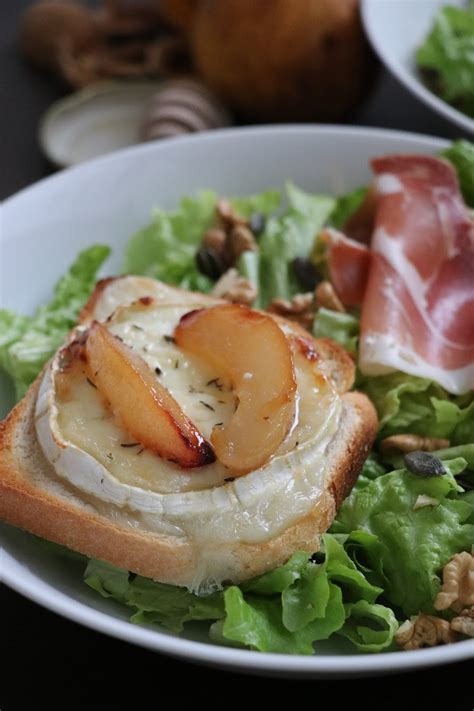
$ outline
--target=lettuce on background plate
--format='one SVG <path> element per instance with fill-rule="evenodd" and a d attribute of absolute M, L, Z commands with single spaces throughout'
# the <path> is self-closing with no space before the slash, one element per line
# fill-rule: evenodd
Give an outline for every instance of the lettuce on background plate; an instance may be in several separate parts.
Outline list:
<path fill-rule="evenodd" d="M 441 155 L 452 163 L 456 170 L 460 184 L 461 190 L 467 205 L 474 209 L 474 143 L 461 139 L 452 143 L 450 147 L 442 152 Z M 474 81 L 474 68 L 473 70 L 473 83 Z"/>
<path fill-rule="evenodd" d="M 446 6 L 441 7 L 435 18 L 431 31 L 416 52 L 416 60 L 426 79 L 428 85 L 443 99 L 468 115 L 474 118 L 474 0 L 467 0 L 465 7 Z"/>

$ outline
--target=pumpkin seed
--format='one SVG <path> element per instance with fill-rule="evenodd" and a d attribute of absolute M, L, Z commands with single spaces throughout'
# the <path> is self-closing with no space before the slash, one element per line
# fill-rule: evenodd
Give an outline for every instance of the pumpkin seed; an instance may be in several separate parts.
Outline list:
<path fill-rule="evenodd" d="M 432 453 L 417 450 L 404 455 L 404 462 L 407 469 L 412 473 L 418 476 L 425 477 L 441 476 L 447 473 L 443 463 L 441 459 Z"/>
<path fill-rule="evenodd" d="M 254 212 L 250 217 L 248 225 L 250 229 L 255 236 L 260 236 L 263 232 L 265 228 L 266 224 L 266 218 L 264 214 L 260 212 Z"/>
<path fill-rule="evenodd" d="M 313 291 L 318 283 L 322 280 L 317 269 L 309 259 L 300 257 L 296 257 L 292 263 L 293 270 L 299 282 L 303 288 L 309 291 Z"/>

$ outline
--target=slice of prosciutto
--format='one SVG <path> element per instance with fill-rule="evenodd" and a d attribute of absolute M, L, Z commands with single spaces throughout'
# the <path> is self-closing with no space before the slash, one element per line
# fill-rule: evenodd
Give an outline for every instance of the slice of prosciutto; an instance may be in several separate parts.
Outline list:
<path fill-rule="evenodd" d="M 327 258 L 330 280 L 343 304 L 347 306 L 357 306 L 362 302 L 367 284 L 370 264 L 370 249 L 362 243 L 348 237 L 337 229 L 327 228 L 321 233 L 320 240 L 328 245 Z"/>
<path fill-rule="evenodd" d="M 362 301 L 360 351 L 360 368 L 364 374 L 377 375 L 395 370 L 435 380 L 451 393 L 460 394 L 474 388 L 474 223 L 463 201 L 454 169 L 445 161 L 431 157 L 410 155 L 395 155 L 375 159 L 372 164 L 375 175 L 374 231 L 372 236 L 370 267 Z M 356 280 L 360 294 L 360 273 Z"/>

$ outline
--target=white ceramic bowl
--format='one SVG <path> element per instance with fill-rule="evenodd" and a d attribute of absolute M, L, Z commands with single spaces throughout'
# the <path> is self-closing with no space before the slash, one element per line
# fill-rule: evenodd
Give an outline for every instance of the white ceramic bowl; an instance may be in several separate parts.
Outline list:
<path fill-rule="evenodd" d="M 187 138 L 146 144 L 64 171 L 10 198 L 3 204 L 0 271 L 1 305 L 29 313 L 49 297 L 53 283 L 62 275 L 79 250 L 92 243 L 107 242 L 114 248 L 106 270 L 109 274 L 120 270 L 122 249 L 131 234 L 148 221 L 153 206 L 173 207 L 181 196 L 209 186 L 225 195 L 246 194 L 272 186 L 281 186 L 288 178 L 309 190 L 336 194 L 369 182 L 368 160 L 375 155 L 391 152 L 435 153 L 446 143 L 427 137 L 382 130 L 327 127 L 270 127 L 219 131 Z M 127 621 L 127 611 L 111 601 L 104 600 L 81 582 L 81 566 L 49 553 L 34 537 L 4 525 L 0 530 L 2 579 L 10 586 L 40 604 L 82 624 L 139 645 L 203 663 L 268 673 L 316 677 L 386 673 L 469 658 L 474 652 L 474 641 L 414 652 L 367 655 L 356 654 L 344 641 L 319 643 L 314 658 L 267 654 L 216 646 L 194 628 L 180 638 L 158 628 L 136 626 Z M 8 397 L 5 387 L 0 394 L 5 409 Z"/>
<path fill-rule="evenodd" d="M 362 16 L 365 29 L 376 53 L 388 69 L 418 98 L 445 118 L 465 131 L 474 134 L 474 119 L 454 108 L 430 91 L 422 82 L 416 66 L 415 55 L 417 49 L 424 40 L 431 27 L 437 11 L 444 5 L 465 6 L 465 0 L 362 0 Z"/>

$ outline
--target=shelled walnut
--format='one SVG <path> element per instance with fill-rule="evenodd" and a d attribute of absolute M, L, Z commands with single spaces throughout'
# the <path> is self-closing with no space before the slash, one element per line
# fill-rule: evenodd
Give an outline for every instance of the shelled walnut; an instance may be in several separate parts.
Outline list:
<path fill-rule="evenodd" d="M 471 608 L 467 608 L 461 612 L 459 616 L 456 617 L 451 620 L 451 628 L 457 632 L 470 637 L 474 637 L 474 606 L 469 607 Z"/>
<path fill-rule="evenodd" d="M 315 298 L 317 306 L 322 307 L 343 313 L 345 309 L 332 284 L 328 281 L 322 281 L 315 287 Z"/>
<path fill-rule="evenodd" d="M 212 292 L 212 295 L 233 303 L 237 303 L 250 306 L 257 296 L 257 290 L 254 284 L 248 279 L 239 275 L 236 269 L 232 268 L 224 273 L 216 283 Z"/>
<path fill-rule="evenodd" d="M 419 649 L 428 646 L 435 646 L 442 643 L 451 643 L 457 640 L 454 632 L 447 621 L 431 615 L 420 614 L 412 620 L 406 620 L 400 627 L 395 635 L 396 642 L 402 649 L 407 650 Z"/>
<path fill-rule="evenodd" d="M 383 454 L 387 454 L 396 452 L 407 453 L 417 451 L 432 452 L 441 449 L 449 447 L 450 443 L 448 439 L 425 437 L 408 433 L 404 433 L 387 437 L 382 440 L 380 444 L 380 449 Z"/>
<path fill-rule="evenodd" d="M 226 198 L 221 198 L 217 203 L 213 223 L 203 234 L 198 265 L 201 271 L 212 278 L 216 278 L 214 266 L 219 263 L 220 270 L 217 276 L 222 275 L 226 270 L 235 266 L 243 253 L 247 251 L 257 251 L 258 247 L 255 235 L 251 228 L 252 224 L 258 222 L 254 219 L 257 212 L 248 220 L 237 212 Z M 206 270 L 206 264 L 212 262 L 212 273 Z M 207 258 L 210 253 L 211 259 Z"/>
<path fill-rule="evenodd" d="M 266 310 L 270 313 L 276 314 L 297 322 L 306 329 L 310 330 L 314 319 L 315 310 L 314 303 L 314 297 L 312 293 L 307 293 L 303 294 L 298 294 L 290 300 L 281 298 L 273 299 Z"/>
<path fill-rule="evenodd" d="M 449 608 L 456 612 L 460 612 L 465 608 L 474 605 L 474 545 L 471 552 L 464 551 L 453 556 L 444 567 L 443 572 L 443 583 L 440 591 L 435 599 L 434 606 L 436 610 L 445 610 Z"/>

